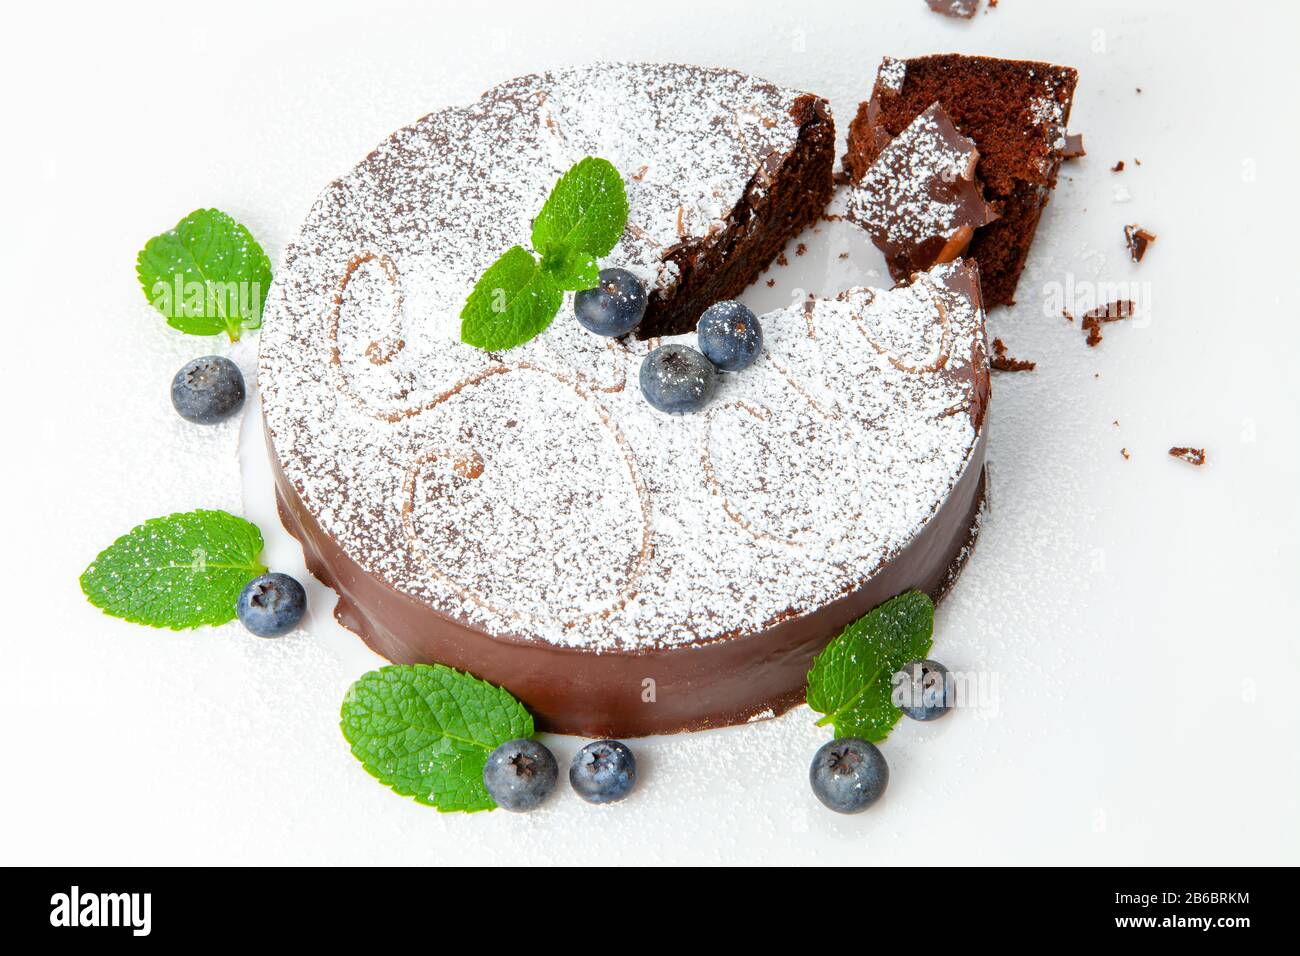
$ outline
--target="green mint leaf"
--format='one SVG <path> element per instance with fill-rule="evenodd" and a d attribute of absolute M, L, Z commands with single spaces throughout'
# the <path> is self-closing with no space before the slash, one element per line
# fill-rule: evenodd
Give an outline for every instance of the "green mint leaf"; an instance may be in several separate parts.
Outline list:
<path fill-rule="evenodd" d="M 531 737 L 534 731 L 532 716 L 509 692 L 443 665 L 389 665 L 361 676 L 350 688 L 341 707 L 341 730 L 354 755 L 371 775 L 398 793 L 445 812 L 490 810 L 496 807 L 481 780 L 488 755 L 494 748 L 512 739 Z"/>
<path fill-rule="evenodd" d="M 599 277 L 597 258 L 610 252 L 621 236 L 627 220 L 628 204 L 623 182 L 615 167 L 606 160 L 588 157 L 576 164 L 557 182 L 532 227 L 532 244 L 542 261 L 516 244 L 494 262 L 477 282 L 461 311 L 461 338 L 465 343 L 490 351 L 502 351 L 527 342 L 548 327 L 563 300 L 563 292 L 595 288 Z"/>
<path fill-rule="evenodd" d="M 239 339 L 242 330 L 260 327 L 263 301 L 271 282 L 271 262 L 247 229 L 221 210 L 209 209 L 195 211 L 179 222 L 175 228 L 149 240 L 137 256 L 137 273 L 147 301 L 161 312 L 170 326 L 193 335 L 212 335 L 225 332 L 233 342 Z"/>
<path fill-rule="evenodd" d="M 236 617 L 235 603 L 244 585 L 267 570 L 257 559 L 263 547 L 263 536 L 254 524 L 223 511 L 198 510 L 149 520 L 129 531 L 97 556 L 81 576 L 80 585 L 90 602 L 110 615 L 133 622 L 177 630 L 224 623 Z"/>
<path fill-rule="evenodd" d="M 510 248 L 487 269 L 475 285 L 461 313 L 461 339 L 466 343 L 488 351 L 501 351 L 523 344 L 542 332 L 552 321 L 562 302 L 562 291 L 528 251 L 517 245 Z"/>
<path fill-rule="evenodd" d="M 563 290 L 578 291 L 595 288 L 599 282 L 599 266 L 595 257 L 570 244 L 563 244 L 553 248 L 543 257 L 540 267 L 556 287 Z"/>
<path fill-rule="evenodd" d="M 893 675 L 911 660 L 926 658 L 932 643 L 934 604 L 924 593 L 912 591 L 894 598 L 848 626 L 816 659 L 808 676 L 807 702 L 812 710 L 825 715 L 817 722 L 819 726 L 833 724 L 835 737 L 858 737 L 874 742 L 883 741 L 901 715 L 891 698 Z"/>
<path fill-rule="evenodd" d="M 587 157 L 572 167 L 557 183 L 534 222 L 532 232 L 532 247 L 545 257 L 548 252 L 561 246 L 570 246 L 596 257 L 605 256 L 612 250 L 623 233 L 628 214 L 628 203 L 623 181 L 616 168 L 605 159 Z"/>

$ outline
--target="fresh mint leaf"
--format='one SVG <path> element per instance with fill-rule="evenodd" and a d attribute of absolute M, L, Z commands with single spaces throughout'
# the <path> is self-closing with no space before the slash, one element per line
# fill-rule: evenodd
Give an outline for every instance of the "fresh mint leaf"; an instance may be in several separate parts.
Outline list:
<path fill-rule="evenodd" d="M 260 327 L 263 301 L 272 280 L 270 260 L 247 229 L 225 213 L 215 209 L 198 210 L 181 220 L 176 227 L 149 240 L 137 256 L 137 274 L 146 298 L 174 328 L 192 335 L 212 335 L 225 332 L 233 342 L 239 339 L 242 330 Z"/>
<path fill-rule="evenodd" d="M 236 599 L 247 582 L 267 571 L 258 560 L 264 541 L 256 525 L 223 511 L 198 510 L 148 520 L 119 538 L 90 564 L 79 580 L 89 601 L 109 615 L 152 626 L 182 629 L 228 622 L 236 616 Z"/>
<path fill-rule="evenodd" d="M 858 737 L 874 742 L 883 741 L 902 714 L 891 700 L 893 675 L 910 661 L 925 658 L 932 644 L 934 605 L 927 595 L 911 590 L 887 602 L 848 626 L 816 659 L 808 676 L 807 702 L 813 710 L 824 715 L 818 722 L 818 726 L 833 725 L 835 737 Z"/>
<path fill-rule="evenodd" d="M 369 773 L 396 792 L 443 811 L 472 812 L 496 808 L 482 780 L 487 757 L 499 745 L 513 739 L 531 737 L 534 731 L 532 716 L 509 692 L 443 665 L 389 665 L 363 675 L 349 689 L 341 709 L 341 730 L 353 753 Z"/>
<path fill-rule="evenodd" d="M 558 181 L 534 222 L 532 232 L 532 247 L 545 257 L 548 251 L 563 246 L 570 246 L 596 257 L 607 255 L 617 243 L 625 227 L 628 214 L 628 203 L 623 181 L 616 168 L 606 160 L 588 156 L 576 164 Z"/>
<path fill-rule="evenodd" d="M 552 321 L 562 301 L 562 291 L 528 251 L 517 245 L 508 250 L 489 267 L 475 285 L 461 313 L 461 339 L 466 343 L 488 351 L 501 351 L 520 345 L 541 333 Z"/>
<path fill-rule="evenodd" d="M 541 268 L 556 287 L 563 290 L 576 291 L 594 288 L 599 284 L 599 266 L 595 257 L 571 245 L 563 245 L 553 249 L 542 259 Z"/>

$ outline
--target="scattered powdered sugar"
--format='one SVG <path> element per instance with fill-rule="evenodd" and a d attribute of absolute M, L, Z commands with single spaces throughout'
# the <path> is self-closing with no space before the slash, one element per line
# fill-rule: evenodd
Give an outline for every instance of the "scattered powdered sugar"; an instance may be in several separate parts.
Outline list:
<path fill-rule="evenodd" d="M 608 260 L 666 280 L 660 256 L 683 236 L 706 237 L 795 140 L 789 106 L 798 95 L 725 71 L 653 66 L 604 66 L 511 81 L 468 108 L 446 110 L 400 132 L 323 195 L 285 258 L 266 308 L 260 373 L 267 424 L 282 468 L 323 529 L 362 567 L 445 614 L 493 634 L 598 650 L 690 645 L 758 631 L 855 589 L 908 542 L 942 502 L 966 466 L 977 438 L 968 413 L 972 361 L 982 361 L 983 311 L 959 290 L 961 265 L 944 266 L 891 293 L 861 290 L 764 315 L 766 352 L 753 368 L 722 377 L 713 404 L 697 415 L 667 416 L 653 410 L 638 392 L 637 374 L 647 343 L 609 341 L 586 332 L 573 320 L 570 298 L 548 331 L 520 348 L 489 355 L 457 341 L 459 309 L 478 274 L 502 249 L 527 237 L 530 221 L 557 176 L 585 154 L 610 158 L 629 182 L 629 229 Z"/>

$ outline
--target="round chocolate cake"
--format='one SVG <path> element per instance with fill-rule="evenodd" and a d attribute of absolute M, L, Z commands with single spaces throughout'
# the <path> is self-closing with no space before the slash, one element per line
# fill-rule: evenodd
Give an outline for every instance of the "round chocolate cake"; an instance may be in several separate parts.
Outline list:
<path fill-rule="evenodd" d="M 722 375 L 714 402 L 694 416 L 655 412 L 636 387 L 639 364 L 655 341 L 601 339 L 577 325 L 569 296 L 549 330 L 521 347 L 490 354 L 459 342 L 459 313 L 476 279 L 501 252 L 522 238 L 558 176 L 586 155 L 609 158 L 626 181 L 630 210 L 624 237 L 604 262 L 637 272 L 653 290 L 642 332 L 659 338 L 691 329 L 703 308 L 744 288 L 794 234 L 820 215 L 830 194 L 833 129 L 823 100 L 728 71 L 661 65 L 602 65 L 511 80 L 468 107 L 442 110 L 397 133 L 322 195 L 284 258 L 265 310 L 259 377 L 282 517 L 304 547 L 310 570 L 340 594 L 335 616 L 391 661 L 442 662 L 508 688 L 549 731 L 621 736 L 699 729 L 776 714 L 801 700 L 811 658 L 849 622 L 910 587 L 941 596 L 972 543 L 983 493 L 984 417 L 989 387 L 978 273 L 960 261 L 938 267 L 889 292 L 861 289 L 765 315 L 765 353 L 744 373 Z"/>

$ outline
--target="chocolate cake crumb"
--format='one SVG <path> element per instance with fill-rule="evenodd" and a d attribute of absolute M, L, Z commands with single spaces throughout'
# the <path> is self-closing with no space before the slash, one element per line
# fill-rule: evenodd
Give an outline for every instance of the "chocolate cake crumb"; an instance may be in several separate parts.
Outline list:
<path fill-rule="evenodd" d="M 1065 138 L 1065 145 L 1060 154 L 1062 159 L 1068 160 L 1080 158 L 1087 155 L 1083 143 L 1083 138 L 1082 134 L 1067 134 Z"/>
<path fill-rule="evenodd" d="M 1082 316 L 1081 328 L 1088 333 L 1086 341 L 1088 346 L 1094 347 L 1102 341 L 1101 324 L 1127 319 L 1132 316 L 1134 309 L 1134 304 L 1132 300 L 1117 300 L 1089 311 Z"/>
<path fill-rule="evenodd" d="M 926 0 L 930 10 L 950 18 L 972 19 L 978 10 L 979 0 Z"/>
<path fill-rule="evenodd" d="M 1187 462 L 1195 466 L 1201 466 L 1205 464 L 1206 460 L 1206 454 L 1204 448 L 1180 447 L 1171 447 L 1168 452 L 1169 455 Z"/>
<path fill-rule="evenodd" d="M 788 266 L 790 261 L 783 250 L 777 257 L 776 262 L 781 266 Z"/>
<path fill-rule="evenodd" d="M 850 252 L 841 252 L 838 257 L 841 260 L 846 260 L 850 258 Z"/>
<path fill-rule="evenodd" d="M 775 286 L 775 278 L 769 278 L 766 283 L 767 287 L 771 288 Z"/>
<path fill-rule="evenodd" d="M 1125 460 L 1129 460 L 1131 456 L 1127 448 L 1121 448 L 1121 454 Z"/>
<path fill-rule="evenodd" d="M 1122 172 L 1125 167 L 1125 163 L 1122 159 L 1117 161 L 1115 165 L 1111 167 L 1111 172 Z"/>
<path fill-rule="evenodd" d="M 994 370 L 1011 372 L 1030 371 L 1035 369 L 1036 363 L 1032 361 L 1020 360 L 1007 355 L 1007 349 L 1001 338 L 995 338 L 992 345 L 995 354 L 990 360 L 990 365 Z"/>
<path fill-rule="evenodd" d="M 1063 308 L 1062 310 L 1062 314 L 1068 321 L 1072 323 L 1075 321 L 1075 317 L 1068 310 Z"/>
<path fill-rule="evenodd" d="M 1125 241 L 1133 262 L 1141 262 L 1149 245 L 1157 239 L 1156 235 L 1135 224 L 1124 226 Z"/>
<path fill-rule="evenodd" d="M 807 245 L 802 242 L 797 244 L 796 251 L 796 256 L 802 256 L 806 253 L 807 249 Z"/>

